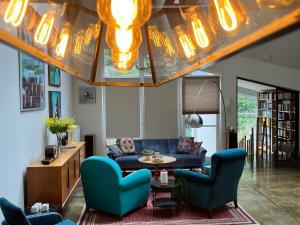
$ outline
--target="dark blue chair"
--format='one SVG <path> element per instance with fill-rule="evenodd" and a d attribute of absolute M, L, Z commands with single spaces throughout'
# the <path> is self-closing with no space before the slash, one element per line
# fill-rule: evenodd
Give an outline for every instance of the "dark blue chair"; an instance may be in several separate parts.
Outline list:
<path fill-rule="evenodd" d="M 177 194 L 180 199 L 201 208 L 207 209 L 209 213 L 209 218 L 212 218 L 212 210 L 229 202 L 234 201 L 235 207 L 238 208 L 237 199 L 237 194 L 238 184 L 244 168 L 246 153 L 245 149 L 231 149 L 218 152 L 213 155 L 211 161 L 211 167 L 210 174 L 206 175 L 195 172 L 179 169 L 175 171 L 176 180 L 182 183 L 182 190 Z"/>
<path fill-rule="evenodd" d="M 77 224 L 69 220 L 63 220 L 59 213 L 44 213 L 27 216 L 24 213 L 20 208 L 14 205 L 6 199 L 4 198 L 0 198 L 0 207 L 2 211 L 3 215 L 5 219 L 2 223 L 2 225 L 75 225 Z"/>

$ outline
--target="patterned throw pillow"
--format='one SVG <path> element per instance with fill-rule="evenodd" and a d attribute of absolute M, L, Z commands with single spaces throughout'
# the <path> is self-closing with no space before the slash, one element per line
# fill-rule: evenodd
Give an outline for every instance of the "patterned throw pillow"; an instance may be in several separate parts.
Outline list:
<path fill-rule="evenodd" d="M 193 142 L 192 149 L 192 153 L 195 155 L 199 154 L 198 153 L 198 151 L 201 147 L 203 142 L 202 141 L 200 142 Z"/>
<path fill-rule="evenodd" d="M 124 154 L 135 154 L 135 149 L 134 142 L 132 138 L 119 138 L 121 139 L 117 139 L 116 143 L 117 143 Z"/>
<path fill-rule="evenodd" d="M 194 137 L 180 137 L 179 140 L 176 153 L 190 153 L 192 150 L 192 148 Z"/>
<path fill-rule="evenodd" d="M 123 154 L 122 150 L 121 150 L 117 144 L 112 144 L 114 145 L 107 145 L 107 147 L 113 154 L 115 158 L 122 156 Z"/>

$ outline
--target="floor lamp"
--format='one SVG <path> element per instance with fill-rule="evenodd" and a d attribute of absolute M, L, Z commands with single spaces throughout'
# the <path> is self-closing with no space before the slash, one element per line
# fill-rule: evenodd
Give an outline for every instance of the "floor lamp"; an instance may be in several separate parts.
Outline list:
<path fill-rule="evenodd" d="M 210 80 L 208 80 L 202 84 L 196 96 L 196 99 L 194 105 L 194 112 L 193 114 L 189 114 L 184 116 L 184 122 L 187 128 L 201 128 L 203 125 L 203 121 L 202 117 L 198 114 L 195 113 L 196 107 L 196 105 L 199 99 L 199 97 L 205 86 L 208 82 L 215 84 L 216 88 L 217 87 L 220 94 L 221 95 L 222 103 L 224 111 L 224 134 L 226 137 L 227 119 L 226 110 L 224 98 L 223 93 L 220 88 L 219 84 L 217 82 Z M 225 143 L 227 147 L 227 139 L 225 138 Z"/>

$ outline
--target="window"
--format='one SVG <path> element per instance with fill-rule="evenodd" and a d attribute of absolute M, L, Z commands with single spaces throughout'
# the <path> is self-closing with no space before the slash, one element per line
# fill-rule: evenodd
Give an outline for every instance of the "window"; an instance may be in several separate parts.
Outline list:
<path fill-rule="evenodd" d="M 203 141 L 203 142 L 202 146 L 208 151 L 206 156 L 210 156 L 217 151 L 217 137 L 218 115 L 216 114 L 202 114 L 201 116 L 203 120 L 203 127 L 199 128 L 184 128 L 185 136 L 194 137 L 194 141 L 198 142 Z"/>
<path fill-rule="evenodd" d="M 218 117 L 220 101 L 219 100 L 219 77 L 212 74 L 203 74 L 200 76 L 192 76 L 183 78 L 182 87 L 182 117 L 186 114 L 195 113 L 193 112 L 200 114 L 203 120 L 203 126 L 200 128 L 189 128 L 185 127 L 184 123 L 182 122 L 183 131 L 181 133 L 186 136 L 194 137 L 197 142 L 201 141 L 203 142 L 202 146 L 208 151 L 206 156 L 210 156 L 217 151 L 216 150 L 220 148 L 218 144 L 219 137 L 218 133 L 219 127 L 219 115 Z"/>

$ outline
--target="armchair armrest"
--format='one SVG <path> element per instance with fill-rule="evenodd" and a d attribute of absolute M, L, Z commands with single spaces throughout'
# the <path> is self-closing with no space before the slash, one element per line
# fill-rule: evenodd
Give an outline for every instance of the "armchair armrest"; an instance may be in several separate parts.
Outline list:
<path fill-rule="evenodd" d="M 122 179 L 121 178 L 120 184 L 120 188 L 122 192 L 128 190 L 145 183 L 149 183 L 150 185 L 151 176 L 151 172 L 147 169 L 142 169 L 140 170 L 139 170 L 130 174 Z"/>
<path fill-rule="evenodd" d="M 181 178 L 183 178 L 187 180 L 195 183 L 206 185 L 212 185 L 213 183 L 213 181 L 209 176 L 202 174 L 196 172 L 179 169 L 175 170 L 175 175 L 176 179 Z"/>
<path fill-rule="evenodd" d="M 32 225 L 42 225 L 40 224 L 47 225 L 54 225 L 62 221 L 63 220 L 60 214 L 56 213 L 41 213 L 43 214 L 39 214 L 27 216 L 27 217 L 29 221 Z"/>

